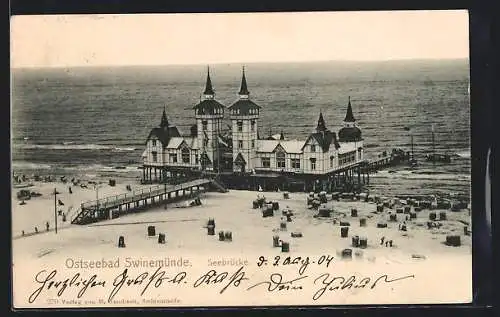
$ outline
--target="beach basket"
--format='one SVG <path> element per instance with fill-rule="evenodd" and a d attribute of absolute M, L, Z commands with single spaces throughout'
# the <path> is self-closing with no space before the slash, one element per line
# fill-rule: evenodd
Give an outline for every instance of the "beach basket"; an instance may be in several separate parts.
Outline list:
<path fill-rule="evenodd" d="M 330 217 L 331 215 L 331 210 L 327 208 L 319 208 L 318 212 L 318 216 L 321 217 Z"/>
<path fill-rule="evenodd" d="M 410 219 L 416 219 L 417 217 L 417 213 L 413 212 L 411 212 L 410 215 Z"/>
<path fill-rule="evenodd" d="M 158 244 L 165 244 L 166 242 L 165 238 L 165 234 L 161 233 L 159 233 L 158 238 Z"/>
<path fill-rule="evenodd" d="M 351 210 L 351 217 L 356 217 L 358 216 L 358 212 L 357 209 L 353 208 Z"/>
<path fill-rule="evenodd" d="M 366 225 L 366 220 L 367 222 L 366 218 L 361 218 L 360 217 L 359 222 L 360 227 L 365 227 Z"/>
<path fill-rule="evenodd" d="M 285 199 L 289 199 L 289 192 L 284 192 L 283 195 L 284 200 Z"/>
<path fill-rule="evenodd" d="M 342 227 L 340 228 L 341 230 L 341 237 L 344 238 L 348 237 L 348 235 L 349 227 Z"/>
<path fill-rule="evenodd" d="M 207 234 L 210 235 L 215 235 L 215 225 L 211 224 L 210 224 L 208 225 L 207 226 Z"/>
<path fill-rule="evenodd" d="M 258 200 L 254 200 L 253 203 L 252 207 L 254 208 L 252 209 L 256 209 L 260 208 L 260 205 Z"/>
<path fill-rule="evenodd" d="M 110 186 L 114 187 L 116 184 L 116 180 L 112 179 L 110 179 L 109 182 L 109 186 Z"/>
<path fill-rule="evenodd" d="M 389 217 L 389 221 L 393 222 L 397 222 L 398 221 L 397 216 L 397 214 L 390 214 Z"/>
<path fill-rule="evenodd" d="M 155 228 L 155 226 L 148 226 L 147 231 L 149 237 L 152 237 L 156 235 Z"/>
<path fill-rule="evenodd" d="M 365 237 L 363 237 L 359 239 L 359 247 L 365 249 L 363 248 L 367 248 L 367 238 Z"/>
<path fill-rule="evenodd" d="M 457 247 L 461 245 L 461 240 L 459 235 L 448 235 L 447 237 L 446 235 L 446 240 L 445 244 L 449 246 L 452 246 Z"/>
<path fill-rule="evenodd" d="M 404 209 L 402 208 L 397 208 L 396 211 L 396 213 L 400 214 L 404 213 Z"/>
<path fill-rule="evenodd" d="M 352 259 L 352 249 L 346 248 L 348 249 L 343 249 L 341 253 L 342 260 L 343 259 Z"/>
<path fill-rule="evenodd" d="M 429 215 L 429 220 L 434 221 L 436 220 L 436 213 L 434 212 L 430 212 Z"/>
<path fill-rule="evenodd" d="M 299 238 L 303 237 L 303 234 L 300 232 L 292 232 L 291 235 L 292 238 Z"/>
<path fill-rule="evenodd" d="M 387 223 L 377 223 L 377 228 L 387 228 L 388 227 Z"/>
<path fill-rule="evenodd" d="M 225 239 L 225 235 L 224 231 L 221 231 L 218 233 L 219 237 L 219 241 L 224 241 Z"/>
<path fill-rule="evenodd" d="M 446 212 L 440 212 L 439 216 L 439 220 L 443 221 L 448 219 L 447 218 Z"/>
<path fill-rule="evenodd" d="M 232 240 L 232 233 L 231 231 L 227 231 L 224 233 L 224 237 L 225 241 L 227 241 L 231 242 Z"/>
<path fill-rule="evenodd" d="M 384 206 L 380 204 L 378 204 L 376 208 L 377 212 L 383 212 L 384 210 Z"/>
<path fill-rule="evenodd" d="M 359 245 L 359 236 L 356 235 L 352 237 L 352 247 L 358 247 Z"/>
<path fill-rule="evenodd" d="M 290 248 L 289 243 L 287 242 L 282 242 L 281 246 L 282 250 L 282 252 L 289 252 Z"/>
<path fill-rule="evenodd" d="M 275 201 L 275 202 L 272 203 L 272 209 L 275 210 L 279 210 L 279 203 Z"/>
<path fill-rule="evenodd" d="M 404 212 L 405 214 L 409 214 L 411 210 L 411 207 L 409 206 L 405 206 L 404 208 Z"/>
<path fill-rule="evenodd" d="M 118 247 L 121 248 L 125 248 L 125 243 L 124 236 L 120 236 L 118 240 Z"/>
<path fill-rule="evenodd" d="M 286 217 L 287 222 L 292 222 L 293 220 L 292 221 L 292 216 L 289 214 L 287 214 Z"/>
<path fill-rule="evenodd" d="M 421 210 L 421 208 L 419 207 L 414 207 L 414 211 L 416 212 L 420 212 Z"/>

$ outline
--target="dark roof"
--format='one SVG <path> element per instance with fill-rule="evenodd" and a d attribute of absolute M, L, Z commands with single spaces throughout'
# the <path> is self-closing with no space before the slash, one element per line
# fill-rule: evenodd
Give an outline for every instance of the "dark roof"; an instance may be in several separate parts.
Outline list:
<path fill-rule="evenodd" d="M 156 136 L 164 146 L 167 146 L 169 141 L 172 137 L 180 137 L 180 134 L 176 126 L 171 126 L 166 128 L 160 127 L 153 128 L 150 132 L 147 139 L 148 141 L 152 136 Z"/>
<path fill-rule="evenodd" d="M 214 95 L 213 87 L 212 86 L 210 75 L 209 69 L 208 67 L 207 74 L 206 85 L 204 93 L 206 95 Z"/>
<path fill-rule="evenodd" d="M 239 115 L 248 115 L 250 114 L 250 110 L 258 110 L 262 108 L 249 99 L 240 99 L 230 106 L 228 109 L 233 110 L 239 110 Z"/>
<path fill-rule="evenodd" d="M 311 134 L 308 139 L 305 143 L 309 140 L 309 138 L 314 138 L 319 144 L 324 152 L 326 152 L 330 149 L 330 145 L 333 143 L 336 149 L 340 148 L 340 144 L 339 144 L 335 133 L 328 130 L 327 130 L 323 132 L 318 132 Z"/>
<path fill-rule="evenodd" d="M 169 125 L 168 120 L 166 114 L 166 109 L 164 108 L 161 120 L 160 127 L 168 127 Z"/>
<path fill-rule="evenodd" d="M 344 121 L 345 122 L 354 122 L 356 121 L 353 115 L 351 103 L 350 99 L 350 95 L 349 98 L 347 110 L 346 115 Z"/>
<path fill-rule="evenodd" d="M 247 86 L 246 78 L 244 68 L 243 69 L 241 85 L 239 93 L 239 95 L 249 95 L 249 92 Z"/>
<path fill-rule="evenodd" d="M 327 130 L 325 122 L 321 112 L 320 113 L 318 120 L 316 131 L 318 132 L 325 131 Z"/>
<path fill-rule="evenodd" d="M 218 109 L 223 109 L 226 107 L 214 99 L 204 99 L 192 108 L 196 110 L 196 114 L 204 115 L 204 114 L 208 115 L 212 114 L 216 114 L 215 110 Z"/>
<path fill-rule="evenodd" d="M 238 154 L 235 160 L 234 159 L 234 163 L 241 163 L 246 164 L 246 162 L 241 153 L 238 153 Z"/>
<path fill-rule="evenodd" d="M 357 127 L 345 127 L 339 130 L 339 138 L 340 142 L 346 142 L 361 141 L 362 139 L 362 135 L 361 130 Z"/>

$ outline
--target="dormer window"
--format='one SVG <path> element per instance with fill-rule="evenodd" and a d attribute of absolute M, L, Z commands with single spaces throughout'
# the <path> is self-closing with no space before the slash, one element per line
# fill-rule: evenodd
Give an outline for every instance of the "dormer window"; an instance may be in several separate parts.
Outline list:
<path fill-rule="evenodd" d="M 316 146 L 315 145 L 311 145 L 311 152 L 316 152 Z"/>
<path fill-rule="evenodd" d="M 154 139 L 152 141 L 152 145 L 154 148 L 157 144 L 157 141 L 158 140 Z"/>

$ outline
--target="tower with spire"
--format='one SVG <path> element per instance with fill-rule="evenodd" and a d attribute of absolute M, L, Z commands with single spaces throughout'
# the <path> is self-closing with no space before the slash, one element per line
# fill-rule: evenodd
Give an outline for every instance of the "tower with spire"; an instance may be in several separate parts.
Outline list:
<path fill-rule="evenodd" d="M 220 132 L 221 130 L 225 107 L 222 104 L 215 100 L 215 93 L 212 84 L 209 67 L 207 67 L 207 75 L 203 97 L 199 103 L 194 106 L 197 129 L 197 136 L 198 148 L 200 152 L 200 164 L 203 169 L 212 170 L 216 170 L 219 162 L 220 162 L 220 154 L 218 150 Z"/>
<path fill-rule="evenodd" d="M 258 129 L 258 121 L 261 107 L 254 103 L 250 98 L 250 93 L 248 89 L 245 71 L 243 66 L 241 83 L 239 93 L 239 99 L 228 108 L 230 114 L 233 145 L 233 170 L 237 172 L 249 172 L 257 165 Z"/>
<path fill-rule="evenodd" d="M 363 144 L 362 133 L 360 129 L 357 124 L 356 120 L 353 113 L 350 96 L 349 96 L 346 114 L 343 123 L 343 127 L 339 131 L 338 136 L 339 134 L 339 141 L 346 143 L 354 143 L 357 150 L 356 159 L 361 161 L 363 158 Z"/>

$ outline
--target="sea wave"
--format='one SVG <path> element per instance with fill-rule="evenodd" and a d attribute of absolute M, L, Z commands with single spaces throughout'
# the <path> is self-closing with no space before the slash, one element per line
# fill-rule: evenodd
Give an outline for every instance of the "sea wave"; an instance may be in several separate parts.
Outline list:
<path fill-rule="evenodd" d="M 419 171 L 415 172 L 411 171 L 403 171 L 393 172 L 384 170 L 373 174 L 370 174 L 370 178 L 382 178 L 403 179 L 426 180 L 454 180 L 471 181 L 471 175 L 465 174 L 453 174 L 444 172 L 426 171 Z"/>
<path fill-rule="evenodd" d="M 134 151 L 137 149 L 134 147 L 117 147 L 113 148 L 113 151 L 116 152 L 123 152 Z"/>
<path fill-rule="evenodd" d="M 455 153 L 458 157 L 465 158 L 471 158 L 471 151 L 469 150 L 465 150 L 467 151 L 460 151 Z"/>
<path fill-rule="evenodd" d="M 19 144 L 14 146 L 20 149 L 40 149 L 61 150 L 107 150 L 115 148 L 113 146 L 94 144 L 76 144 L 68 142 L 65 142 L 61 144 Z"/>

